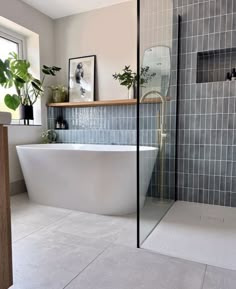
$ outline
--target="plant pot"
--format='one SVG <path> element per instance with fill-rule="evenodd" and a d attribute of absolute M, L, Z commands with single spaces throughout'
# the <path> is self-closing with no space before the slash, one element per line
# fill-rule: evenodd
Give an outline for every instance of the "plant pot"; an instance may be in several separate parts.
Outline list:
<path fill-rule="evenodd" d="M 136 99 L 137 99 L 138 93 L 138 88 L 135 84 L 133 87 L 133 98 Z"/>
<path fill-rule="evenodd" d="M 20 108 L 20 119 L 23 119 L 25 125 L 29 125 L 29 120 L 33 120 L 34 119 L 33 110 L 33 106 L 31 105 L 21 105 Z"/>
<path fill-rule="evenodd" d="M 134 98 L 133 87 L 132 87 L 128 89 L 128 99 L 133 99 Z"/>
<path fill-rule="evenodd" d="M 56 103 L 65 102 L 66 100 L 66 91 L 64 91 L 56 89 L 52 89 L 52 99 L 54 103 Z"/>

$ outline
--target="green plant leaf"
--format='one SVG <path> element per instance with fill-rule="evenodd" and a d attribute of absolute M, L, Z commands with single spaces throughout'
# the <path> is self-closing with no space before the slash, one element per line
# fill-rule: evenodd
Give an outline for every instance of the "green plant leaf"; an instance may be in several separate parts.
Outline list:
<path fill-rule="evenodd" d="M 60 71 L 62 69 L 59 67 L 54 66 L 51 68 L 55 71 Z"/>
<path fill-rule="evenodd" d="M 40 86 L 37 82 L 32 81 L 31 83 L 33 87 L 34 88 L 38 91 L 43 92 L 43 88 L 42 90 L 41 84 Z"/>
<path fill-rule="evenodd" d="M 44 74 L 49 75 L 50 75 L 50 72 L 46 69 L 43 68 L 42 71 Z"/>
<path fill-rule="evenodd" d="M 13 110 L 16 110 L 19 106 L 21 102 L 21 100 L 19 96 L 15 94 L 12 95 L 8 94 L 7 94 L 4 99 L 4 101 L 7 107 Z"/>
<path fill-rule="evenodd" d="M 55 70 L 50 69 L 50 73 L 53 77 L 54 76 L 57 74 L 53 71 Z"/>

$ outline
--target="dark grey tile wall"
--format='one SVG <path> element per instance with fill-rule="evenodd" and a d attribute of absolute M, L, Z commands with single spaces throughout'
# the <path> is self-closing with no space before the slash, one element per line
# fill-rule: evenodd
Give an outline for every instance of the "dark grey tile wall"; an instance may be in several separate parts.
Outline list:
<path fill-rule="evenodd" d="M 179 130 L 178 147 L 178 176 L 177 187 L 178 199 L 181 200 L 226 206 L 236 206 L 236 82 L 226 82 L 222 81 L 210 82 L 213 79 L 203 79 L 200 81 L 210 81 L 203 83 L 197 83 L 197 55 L 199 52 L 207 54 L 210 51 L 236 48 L 236 0 L 174 0 L 175 13 L 182 16 L 181 37 L 180 68 L 179 122 L 178 123 Z"/>

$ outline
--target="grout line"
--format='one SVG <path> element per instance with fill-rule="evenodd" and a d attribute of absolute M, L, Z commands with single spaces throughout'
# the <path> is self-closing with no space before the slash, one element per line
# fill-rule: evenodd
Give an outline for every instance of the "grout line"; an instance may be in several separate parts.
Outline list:
<path fill-rule="evenodd" d="M 59 222 L 63 219 L 70 215 L 71 214 L 73 213 L 71 213 L 67 215 L 62 217 L 59 219 L 47 225 L 43 226 L 27 235 L 24 237 L 18 239 L 12 242 L 12 244 L 16 244 L 15 243 L 24 239 L 28 237 L 33 234 L 38 232 L 51 226 L 52 225 L 53 225 Z M 19 223 L 23 224 L 27 226 L 27 225 L 31 225 L 32 224 L 28 224 L 20 222 Z"/>
<path fill-rule="evenodd" d="M 110 244 L 96 256 L 93 260 L 89 262 L 89 264 L 84 267 L 73 279 L 70 279 L 72 280 L 61 289 L 66 289 L 74 280 L 78 278 L 79 274 L 80 275 L 93 263 L 106 251 L 113 245 L 112 243 Z"/>
<path fill-rule="evenodd" d="M 202 285 L 201 285 L 200 289 L 204 289 L 205 277 L 206 279 L 206 273 L 208 265 L 205 265 L 205 269 L 204 274 L 202 281 Z"/>
<path fill-rule="evenodd" d="M 66 215 L 60 218 L 55 221 L 54 221 L 47 225 L 42 226 L 29 234 L 12 242 L 12 246 L 13 245 L 19 241 L 20 241 L 32 235 L 33 234 L 38 232 L 51 226 L 52 225 L 54 225 L 59 222 L 73 213 L 74 212 L 71 212 Z M 29 224 L 22 222 L 18 222 L 27 226 L 28 225 L 36 225 L 34 224 Z M 11 221 L 11 225 L 13 223 L 12 219 Z"/>

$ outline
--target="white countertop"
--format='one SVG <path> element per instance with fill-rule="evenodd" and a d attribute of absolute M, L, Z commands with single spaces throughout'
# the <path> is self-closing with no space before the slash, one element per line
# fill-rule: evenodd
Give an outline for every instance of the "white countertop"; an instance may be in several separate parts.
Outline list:
<path fill-rule="evenodd" d="M 11 114 L 7 112 L 0 112 L 0 125 L 7 125 L 11 123 Z"/>

